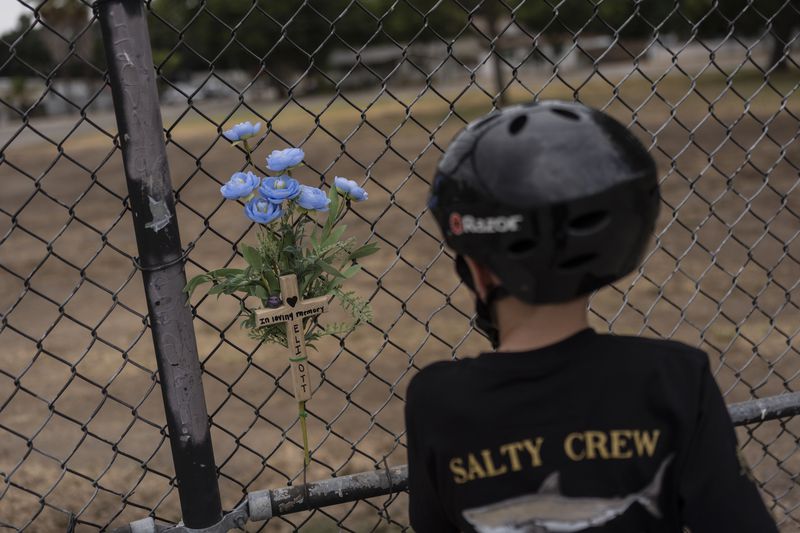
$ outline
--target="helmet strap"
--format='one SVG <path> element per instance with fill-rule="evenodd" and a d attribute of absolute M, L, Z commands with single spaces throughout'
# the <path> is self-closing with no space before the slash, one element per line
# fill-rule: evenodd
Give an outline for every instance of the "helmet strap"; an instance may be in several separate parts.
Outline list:
<path fill-rule="evenodd" d="M 476 311 L 475 327 L 489 338 L 493 350 L 499 346 L 499 330 L 497 323 L 496 302 L 501 299 L 510 295 L 509 291 L 503 286 L 496 286 L 490 289 L 486 302 L 482 301 L 477 295 L 474 282 L 468 267 L 462 255 L 458 254 L 455 259 L 457 273 L 464 283 L 475 293 Z"/>
<path fill-rule="evenodd" d="M 494 286 L 488 293 L 486 303 L 476 296 L 476 311 L 477 315 L 476 322 L 476 327 L 485 333 L 489 339 L 493 349 L 497 349 L 500 343 L 497 313 L 497 301 L 510 295 L 509 291 L 504 286 Z"/>
<path fill-rule="evenodd" d="M 492 321 L 492 313 L 488 305 L 476 296 L 476 316 L 474 324 L 476 328 L 487 336 L 494 350 L 499 344 L 499 331 Z"/>

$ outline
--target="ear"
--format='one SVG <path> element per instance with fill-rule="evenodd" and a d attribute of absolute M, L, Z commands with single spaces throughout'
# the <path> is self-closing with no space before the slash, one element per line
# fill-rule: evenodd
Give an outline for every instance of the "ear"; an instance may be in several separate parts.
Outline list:
<path fill-rule="evenodd" d="M 481 301 L 486 301 L 490 290 L 495 286 L 500 284 L 500 280 L 487 267 L 468 256 L 463 257 L 469 269 L 475 288 L 477 294 Z"/>

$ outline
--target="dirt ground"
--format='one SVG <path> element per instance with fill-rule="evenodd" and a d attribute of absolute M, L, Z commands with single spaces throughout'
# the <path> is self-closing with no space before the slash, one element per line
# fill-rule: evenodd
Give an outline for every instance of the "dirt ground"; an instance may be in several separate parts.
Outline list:
<path fill-rule="evenodd" d="M 73 512 L 81 531 L 125 523 L 154 511 L 163 520 L 179 519 L 177 492 L 170 484 L 171 461 L 150 338 L 141 281 L 128 256 L 136 253 L 130 218 L 124 207 L 125 185 L 120 156 L 109 137 L 84 121 L 75 132 L 48 142 L 11 143 L 0 160 L 0 307 L 4 320 L 0 333 L 0 526 L 37 531 L 63 530 Z M 242 164 L 241 154 L 216 138 L 217 122 L 227 124 L 261 114 L 271 131 L 256 153 L 260 161 L 270 150 L 302 144 L 308 165 L 298 176 L 306 184 L 330 183 L 335 174 L 366 182 L 370 200 L 355 205 L 346 218 L 353 234 L 382 246 L 348 286 L 371 299 L 376 319 L 341 340 L 326 338 L 312 358 L 322 378 L 309 407 L 309 430 L 314 460 L 307 477 L 313 480 L 405 463 L 402 409 L 406 385 L 417 369 L 433 361 L 487 350 L 489 344 L 469 327 L 470 297 L 458 284 L 425 205 L 432 170 L 442 150 L 464 122 L 490 110 L 489 96 L 474 86 L 467 90 L 418 91 L 408 88 L 340 97 L 312 97 L 282 106 L 249 102 L 230 115 L 204 104 L 168 120 L 170 166 L 179 201 L 178 212 L 183 243 L 194 243 L 187 273 L 239 263 L 234 242 L 255 240 L 238 204 L 221 201 L 217 188 Z M 651 146 L 661 171 L 664 203 L 653 248 L 639 272 L 594 296 L 591 304 L 593 325 L 599 330 L 677 339 L 707 350 L 727 401 L 734 402 L 800 389 L 799 310 L 800 213 L 797 72 L 772 77 L 768 83 L 755 71 L 742 72 L 729 87 L 723 76 L 710 72 L 693 80 L 674 71 L 669 77 L 635 75 L 611 83 L 600 76 L 531 81 L 510 87 L 511 100 L 577 96 L 587 104 L 605 107 Z M 236 300 L 195 295 L 197 334 L 224 506 L 231 509 L 246 492 L 301 481 L 300 436 L 285 356 L 278 347 L 258 347 L 238 328 Z M 743 449 L 783 530 L 795 531 L 800 523 L 797 440 L 800 422 L 789 419 L 738 429 Z M 265 529 L 318 532 L 338 530 L 395 531 L 407 524 L 404 494 L 276 519 Z"/>

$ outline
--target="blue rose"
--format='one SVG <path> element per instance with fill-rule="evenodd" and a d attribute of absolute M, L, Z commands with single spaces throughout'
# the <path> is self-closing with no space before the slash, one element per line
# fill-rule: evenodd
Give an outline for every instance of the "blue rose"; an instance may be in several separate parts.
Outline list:
<path fill-rule="evenodd" d="M 245 212 L 246 216 L 255 222 L 263 224 L 267 224 L 280 217 L 283 213 L 279 205 L 271 202 L 264 198 L 257 196 L 245 204 Z"/>
<path fill-rule="evenodd" d="M 230 129 L 223 132 L 223 136 L 228 140 L 232 142 L 244 140 L 253 136 L 260 130 L 261 124 L 260 122 L 253 125 L 248 121 L 237 124 Z"/>
<path fill-rule="evenodd" d="M 301 207 L 308 210 L 328 211 L 328 205 L 331 201 L 321 189 L 300 185 L 300 193 L 295 202 Z"/>
<path fill-rule="evenodd" d="M 228 182 L 223 185 L 220 189 L 223 196 L 227 199 L 235 199 L 247 197 L 259 186 L 261 178 L 251 172 L 236 172 L 231 177 Z"/>
<path fill-rule="evenodd" d="M 289 148 L 282 150 L 274 150 L 267 158 L 267 168 L 272 171 L 279 172 L 299 164 L 304 159 L 304 151 L 299 148 Z"/>
<path fill-rule="evenodd" d="M 362 201 L 368 199 L 368 195 L 366 191 L 358 185 L 355 181 L 336 176 L 334 182 L 334 184 L 338 191 L 345 195 L 348 198 L 358 201 Z"/>
<path fill-rule="evenodd" d="M 300 193 L 300 185 L 298 181 L 286 175 L 275 177 L 268 177 L 264 179 L 259 189 L 261 196 L 273 203 L 279 204 L 286 200 L 297 197 Z"/>

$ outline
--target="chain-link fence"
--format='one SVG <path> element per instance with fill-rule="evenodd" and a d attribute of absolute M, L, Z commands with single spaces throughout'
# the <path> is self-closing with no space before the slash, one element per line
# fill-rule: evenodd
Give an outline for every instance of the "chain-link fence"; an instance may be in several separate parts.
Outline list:
<path fill-rule="evenodd" d="M 329 186 L 335 174 L 355 179 L 369 190 L 369 201 L 352 205 L 344 220 L 361 241 L 381 244 L 349 286 L 371 300 L 375 320 L 344 337 L 320 341 L 310 360 L 322 377 L 307 410 L 313 460 L 307 474 L 311 481 L 405 464 L 402 409 L 406 384 L 419 368 L 435 360 L 473 354 L 489 345 L 471 326 L 472 298 L 453 274 L 452 260 L 424 206 L 433 168 L 444 147 L 464 123 L 498 106 L 544 98 L 576 99 L 614 114 L 641 138 L 659 162 L 664 204 L 654 245 L 637 273 L 592 297 L 592 321 L 597 330 L 678 339 L 706 350 L 729 403 L 779 395 L 799 389 L 800 161 L 800 99 L 797 55 L 800 5 L 796 0 L 561 0 L 246 0 L 151 0 L 145 3 L 177 211 L 189 275 L 216 268 L 243 264 L 236 247 L 256 234 L 236 203 L 222 201 L 218 187 L 246 162 L 220 133 L 236 120 L 262 121 L 265 134 L 254 151 L 257 157 L 287 146 L 302 146 L 308 163 L 298 175 L 303 184 Z M 4 27 L 0 49 L 0 347 L 0 526 L 14 530 L 108 529 L 149 515 L 169 523 L 181 519 L 169 442 L 122 159 L 125 140 L 118 137 L 96 5 L 76 0 L 2 0 Z M 302 483 L 302 443 L 286 360 L 281 349 L 256 343 L 238 326 L 239 302 L 196 294 L 191 302 L 223 509 L 237 507 L 250 492 Z M 739 430 L 741 447 L 777 520 L 786 532 L 800 525 L 798 420 L 787 416 L 762 422 L 751 416 Z M 279 516 L 253 529 L 321 531 L 407 531 L 406 496 L 391 480 L 371 498 Z"/>

